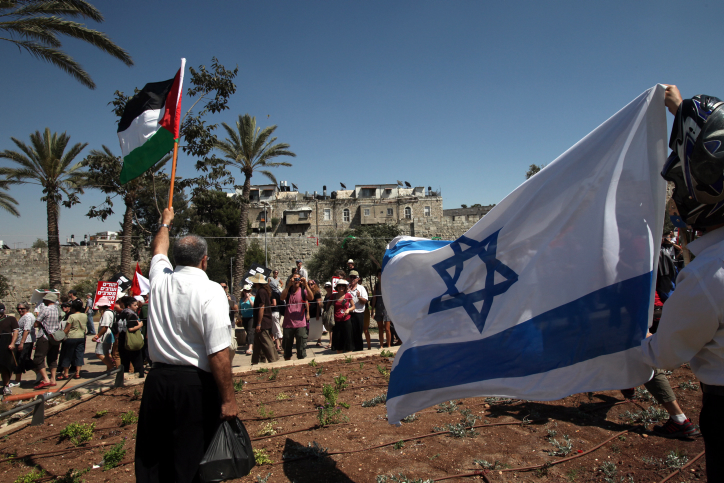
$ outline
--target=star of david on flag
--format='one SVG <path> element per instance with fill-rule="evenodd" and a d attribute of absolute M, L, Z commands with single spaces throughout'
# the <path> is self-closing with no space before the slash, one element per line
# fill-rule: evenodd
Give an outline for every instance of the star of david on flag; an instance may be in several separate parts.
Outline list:
<path fill-rule="evenodd" d="M 648 381 L 654 372 L 642 360 L 640 345 L 646 334 L 653 312 L 654 280 L 664 216 L 666 184 L 659 174 L 666 158 L 666 123 L 663 85 L 647 90 L 506 197 L 459 239 L 446 241 L 399 236 L 388 245 L 383 264 L 382 292 L 387 310 L 403 343 L 395 358 L 387 396 L 388 419 L 392 424 L 417 411 L 451 399 L 482 396 L 494 396 L 536 400 L 555 400 L 577 393 L 633 387 Z"/>
<path fill-rule="evenodd" d="M 495 257 L 497 245 L 498 230 L 484 240 L 479 242 L 463 236 L 449 245 L 454 254 L 433 266 L 448 287 L 445 293 L 431 301 L 429 310 L 430 314 L 459 307 L 463 307 L 481 333 L 495 297 L 506 292 L 511 285 L 517 281 L 518 277 L 516 273 Z M 474 257 L 479 257 L 486 267 L 485 287 L 467 294 L 458 292 L 456 284 L 464 268 L 464 263 Z M 495 272 L 505 277 L 505 281 L 495 284 Z M 474 305 L 481 301 L 484 303 L 479 311 Z M 451 268 L 455 268 L 453 276 L 447 271 Z M 463 251 L 462 244 L 469 247 Z"/>

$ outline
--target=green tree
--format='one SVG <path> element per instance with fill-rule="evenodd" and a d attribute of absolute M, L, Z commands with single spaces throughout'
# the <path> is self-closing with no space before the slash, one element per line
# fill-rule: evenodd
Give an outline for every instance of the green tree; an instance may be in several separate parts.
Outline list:
<path fill-rule="evenodd" d="M 266 169 L 282 166 L 292 166 L 287 162 L 271 162 L 274 158 L 282 156 L 296 157 L 296 154 L 288 150 L 290 146 L 285 143 L 276 143 L 277 138 L 272 136 L 277 127 L 276 125 L 270 126 L 263 129 L 257 127 L 255 117 L 246 114 L 238 118 L 235 129 L 225 123 L 221 123 L 229 137 L 223 141 L 216 141 L 213 147 L 225 155 L 222 162 L 224 168 L 233 167 L 240 169 L 244 177 L 244 183 L 242 188 L 238 242 L 233 273 L 235 291 L 237 295 L 240 290 L 238 283 L 243 277 L 245 269 L 244 263 L 246 251 L 246 228 L 248 224 L 249 196 L 252 177 L 255 171 L 264 175 L 276 184 L 276 179 L 272 173 Z"/>
<path fill-rule="evenodd" d="M 8 279 L 4 276 L 0 274 L 0 299 L 5 297 L 6 296 L 10 293 L 10 287 Z"/>
<path fill-rule="evenodd" d="M 539 165 L 531 164 L 528 169 L 526 173 L 526 179 L 529 179 L 536 174 L 546 166 L 543 164 Z"/>
<path fill-rule="evenodd" d="M 6 32 L 10 37 L 0 37 L 0 40 L 7 41 L 26 51 L 36 58 L 47 61 L 69 74 L 85 86 L 94 89 L 95 84 L 88 73 L 69 55 L 61 49 L 62 43 L 57 36 L 62 35 L 83 41 L 120 60 L 129 67 L 134 64 L 129 54 L 117 45 L 104 33 L 91 29 L 80 23 L 66 18 L 84 18 L 100 23 L 104 21 L 103 15 L 91 4 L 82 0 L 0 0 L 0 17 L 11 19 L 0 22 L 0 31 Z"/>
<path fill-rule="evenodd" d="M 8 190 L 8 188 L 10 181 L 6 180 L 2 180 L 0 183 L 0 208 L 19 218 L 20 214 L 16 207 L 18 204 L 17 200 L 16 200 L 8 194 L 3 192 Z"/>
<path fill-rule="evenodd" d="M 108 147 L 102 145 L 102 150 L 92 150 L 82 163 L 88 170 L 88 178 L 87 187 L 97 189 L 106 194 L 106 198 L 102 204 L 97 206 L 91 206 L 87 214 L 88 218 L 97 218 L 103 221 L 109 216 L 114 214 L 113 196 L 121 196 L 125 206 L 122 224 L 121 242 L 121 272 L 127 276 L 132 276 L 135 267 L 132 266 L 133 225 L 136 202 L 142 190 L 148 190 L 154 184 L 158 172 L 171 158 L 167 155 L 147 172 L 124 185 L 120 184 L 120 175 L 123 164 L 122 158 L 114 155 Z"/>
<path fill-rule="evenodd" d="M 48 243 L 49 281 L 50 288 L 59 288 L 61 283 L 60 250 L 59 231 L 58 224 L 61 204 L 68 208 L 79 202 L 78 194 L 83 192 L 82 188 L 86 181 L 86 172 L 82 170 L 82 162 L 71 165 L 75 159 L 87 145 L 87 143 L 76 143 L 66 152 L 71 137 L 66 134 L 51 133 L 47 127 L 42 135 L 39 130 L 30 135 L 30 146 L 13 137 L 10 137 L 20 151 L 3 150 L 0 154 L 0 158 L 9 159 L 20 166 L 16 168 L 0 168 L 0 176 L 6 176 L 15 183 L 40 185 L 43 189 L 43 196 L 40 201 L 46 201 Z"/>
<path fill-rule="evenodd" d="M 34 241 L 31 247 L 34 248 L 47 248 L 48 246 L 47 242 L 44 240 L 40 238 L 37 238 L 35 242 Z"/>

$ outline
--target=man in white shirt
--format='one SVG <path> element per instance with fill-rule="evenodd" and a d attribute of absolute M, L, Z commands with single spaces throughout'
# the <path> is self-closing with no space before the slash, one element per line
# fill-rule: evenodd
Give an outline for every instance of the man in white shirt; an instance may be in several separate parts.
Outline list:
<path fill-rule="evenodd" d="M 238 409 L 234 394 L 229 353 L 230 335 L 229 306 L 225 292 L 218 283 L 209 280 L 205 272 L 208 263 L 207 246 L 204 239 L 191 234 L 175 242 L 173 253 L 176 265 L 175 270 L 166 254 L 169 247 L 169 229 L 174 216 L 173 209 L 169 208 L 162 213 L 162 224 L 151 246 L 153 254 L 150 270 L 150 292 L 148 322 L 148 346 L 153 365 L 147 377 L 140 407 L 135 462 L 136 479 L 140 482 L 156 482 L 160 481 L 191 482 L 198 478 L 198 466 L 220 423 L 236 417 Z"/>
<path fill-rule="evenodd" d="M 296 260 L 297 270 L 297 274 L 299 274 L 301 278 L 303 278 L 307 279 L 308 277 L 308 273 L 307 269 L 303 266 L 303 262 L 300 258 L 299 260 Z"/>
<path fill-rule="evenodd" d="M 354 351 L 363 351 L 364 316 L 364 312 L 368 299 L 368 294 L 364 286 L 358 284 L 359 279 L 359 275 L 357 271 L 353 270 L 348 274 L 349 287 L 348 292 L 352 295 L 355 306 L 355 311 L 351 314 L 352 332 L 352 336 Z M 368 334 L 367 338 L 368 349 L 371 349 L 371 342 Z"/>
<path fill-rule="evenodd" d="M 724 168 L 724 159 L 718 151 L 724 142 L 724 102 L 710 96 L 697 96 L 683 101 L 676 86 L 667 86 L 665 101 L 668 108 L 676 116 L 670 142 L 672 153 L 662 171 L 662 176 L 676 185 L 672 198 L 676 206 L 670 213 L 672 222 L 683 229 L 687 225 L 704 232 L 703 236 L 689 244 L 688 249 L 697 257 L 679 273 L 675 290 L 664 305 L 661 319 L 656 333 L 641 342 L 644 360 L 654 367 L 672 369 L 687 361 L 701 384 L 703 395 L 699 425 L 705 444 L 707 477 L 709 481 L 724 481 L 724 416 L 722 410 L 724 406 L 724 215 L 716 198 L 721 199 Z M 664 425 L 677 430 L 677 422 L 670 420 Z"/>

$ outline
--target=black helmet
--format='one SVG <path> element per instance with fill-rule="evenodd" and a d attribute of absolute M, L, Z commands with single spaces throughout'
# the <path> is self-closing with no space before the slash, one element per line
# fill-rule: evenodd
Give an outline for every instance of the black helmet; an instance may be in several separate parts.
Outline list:
<path fill-rule="evenodd" d="M 724 223 L 724 102 L 714 96 L 698 95 L 682 102 L 677 112 L 672 131 L 669 146 L 673 151 L 666 162 L 661 174 L 663 178 L 674 183 L 673 199 L 677 207 L 679 216 L 672 216 L 672 222 L 677 226 L 690 225 L 698 229 Z"/>

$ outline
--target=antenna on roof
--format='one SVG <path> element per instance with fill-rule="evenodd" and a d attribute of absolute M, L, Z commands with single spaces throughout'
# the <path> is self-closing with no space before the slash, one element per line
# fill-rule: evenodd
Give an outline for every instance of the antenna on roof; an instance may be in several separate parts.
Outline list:
<path fill-rule="evenodd" d="M 405 181 L 405 184 L 407 188 L 411 188 L 411 184 L 409 182 Z"/>
<path fill-rule="evenodd" d="M 292 182 L 292 186 L 295 191 L 298 191 L 298 187 L 293 183 Z"/>
<path fill-rule="evenodd" d="M 397 181 L 398 186 L 403 186 L 403 182 L 398 180 Z"/>
<path fill-rule="evenodd" d="M 340 182 L 341 187 L 344 189 L 346 189 L 346 186 L 342 183 Z"/>

